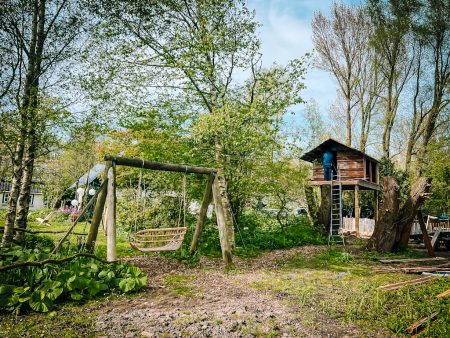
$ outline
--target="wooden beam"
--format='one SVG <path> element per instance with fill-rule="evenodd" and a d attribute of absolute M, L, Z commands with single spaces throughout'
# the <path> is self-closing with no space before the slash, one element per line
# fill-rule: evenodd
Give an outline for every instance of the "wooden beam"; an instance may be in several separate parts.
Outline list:
<path fill-rule="evenodd" d="M 111 161 L 118 165 L 140 168 L 148 169 L 153 170 L 175 172 L 187 173 L 204 174 L 208 174 L 215 173 L 216 169 L 209 168 L 197 166 L 193 166 L 173 164 L 164 163 L 148 161 L 141 159 L 118 157 L 106 156 L 103 158 L 107 161 Z"/>
<path fill-rule="evenodd" d="M 199 215 L 190 248 L 190 254 L 193 255 L 197 251 L 200 238 L 202 233 L 209 205 L 212 200 L 212 186 L 215 178 L 215 174 L 210 174 L 207 184 L 205 188 L 202 204 L 200 210 Z"/>
<path fill-rule="evenodd" d="M 108 171 L 108 187 L 106 200 L 107 208 L 107 226 L 107 261 L 112 262 L 117 260 L 116 243 L 116 192 L 115 171 L 115 167 L 114 162 L 111 167 Z"/>
<path fill-rule="evenodd" d="M 219 236 L 222 253 L 222 255 L 224 262 L 227 266 L 232 264 L 232 246 L 229 240 L 229 236 L 228 232 L 225 212 L 221 198 L 219 184 L 217 176 L 216 175 L 212 187 L 212 192 L 215 206 L 215 210 L 217 219 L 217 223 L 219 232 Z"/>
<path fill-rule="evenodd" d="M 423 220 L 423 215 L 421 210 L 419 210 L 418 209 L 417 216 L 423 236 L 424 243 L 427 249 L 429 257 L 435 257 L 435 254 L 433 246 L 429 237 L 428 232 L 426 228 L 426 226 Z"/>
<path fill-rule="evenodd" d="M 436 311 L 430 315 L 422 318 L 418 320 L 406 328 L 406 332 L 411 335 L 414 335 L 418 333 L 424 327 L 427 322 L 434 320 L 438 316 L 438 312 Z"/>
<path fill-rule="evenodd" d="M 431 258 L 422 258 L 402 259 L 385 259 L 383 258 L 375 259 L 382 263 L 403 263 L 420 262 L 424 262 L 441 261 L 445 260 L 444 261 L 448 260 L 447 258 L 443 257 L 435 257 Z"/>
<path fill-rule="evenodd" d="M 436 298 L 443 298 L 450 295 L 450 289 L 448 290 L 443 292 L 437 295 Z"/>
<path fill-rule="evenodd" d="M 359 185 L 355 185 L 355 200 L 354 198 L 355 221 L 356 237 L 359 238 L 360 236 L 360 204 L 359 189 Z"/>
<path fill-rule="evenodd" d="M 61 239 L 55 247 L 51 253 L 52 254 L 56 253 L 60 248 L 62 244 L 68 237 L 73 231 L 75 227 L 81 218 L 86 212 L 96 199 L 98 195 L 102 190 L 106 188 L 106 184 L 107 183 L 103 182 L 100 187 L 91 199 L 79 214 L 77 218 L 69 229 L 66 233 Z"/>
<path fill-rule="evenodd" d="M 378 287 L 376 290 L 394 290 L 399 289 L 407 285 L 417 285 L 422 284 L 428 282 L 437 278 L 440 276 L 436 276 L 432 275 L 434 276 L 428 276 L 403 282 L 386 285 Z"/>
<path fill-rule="evenodd" d="M 93 214 L 88 236 L 86 242 L 86 247 L 88 251 L 93 251 L 98 232 L 98 229 L 102 219 L 107 193 L 106 189 L 101 191 L 98 196 L 96 201 L 95 208 Z M 105 168 L 104 175 L 104 181 L 108 180 L 107 176 L 109 169 L 112 165 L 112 162 L 108 161 Z"/>

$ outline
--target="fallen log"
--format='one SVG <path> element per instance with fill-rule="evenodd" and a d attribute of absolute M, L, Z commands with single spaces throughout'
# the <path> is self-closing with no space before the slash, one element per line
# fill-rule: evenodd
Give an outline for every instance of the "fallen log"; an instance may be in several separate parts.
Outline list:
<path fill-rule="evenodd" d="M 431 275 L 433 276 L 420 277 L 422 278 L 415 279 L 408 281 L 391 284 L 386 285 L 378 287 L 376 290 L 384 291 L 389 290 L 394 290 L 399 289 L 407 285 L 417 285 L 425 283 L 434 279 L 439 278 L 439 276 Z"/>
<path fill-rule="evenodd" d="M 439 312 L 433 312 L 432 314 L 426 317 L 424 317 L 411 324 L 411 325 L 406 328 L 406 332 L 411 335 L 414 335 L 418 333 L 423 328 L 426 323 L 433 320 L 437 317 L 438 313 Z"/>

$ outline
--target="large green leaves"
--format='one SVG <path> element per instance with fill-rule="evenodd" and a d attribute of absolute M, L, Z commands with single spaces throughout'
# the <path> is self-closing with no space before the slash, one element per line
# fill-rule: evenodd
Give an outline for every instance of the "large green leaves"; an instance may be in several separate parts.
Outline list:
<path fill-rule="evenodd" d="M 89 258 L 79 258 L 63 264 L 48 264 L 44 268 L 36 267 L 29 267 L 13 270 L 8 273 L 1 273 L 0 294 L 0 309 L 17 312 L 25 306 L 37 312 L 48 312 L 56 302 L 69 299 L 79 301 L 92 298 L 114 290 L 119 290 L 126 293 L 138 290 L 147 284 L 147 276 L 139 268 L 126 264 L 117 263 L 111 265 L 95 261 Z M 25 250 L 21 253 L 16 251 L 8 257 L 12 257 L 5 264 L 15 263 L 22 260 L 28 260 L 47 258 L 48 254 L 43 255 L 39 252 L 32 253 Z"/>

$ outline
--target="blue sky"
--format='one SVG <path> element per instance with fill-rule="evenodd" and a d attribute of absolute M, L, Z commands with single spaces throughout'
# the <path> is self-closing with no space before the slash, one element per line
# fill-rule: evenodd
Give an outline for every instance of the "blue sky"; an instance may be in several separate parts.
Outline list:
<path fill-rule="evenodd" d="M 279 64 L 286 64 L 289 60 L 303 56 L 305 53 L 312 52 L 313 48 L 311 28 L 311 22 L 315 11 L 320 11 L 327 15 L 330 11 L 332 0 L 249 0 L 248 4 L 250 8 L 255 10 L 257 19 L 262 25 L 259 30 L 262 44 L 263 62 L 263 66 L 269 66 L 275 62 Z M 318 104 L 321 112 L 325 113 L 330 105 L 336 99 L 336 86 L 333 79 L 326 72 L 311 68 L 307 73 L 305 83 L 307 87 L 302 96 L 306 100 L 314 99 Z M 297 114 L 303 110 L 304 106 L 293 107 Z M 347 3 L 357 3 L 357 0 L 346 0 Z"/>

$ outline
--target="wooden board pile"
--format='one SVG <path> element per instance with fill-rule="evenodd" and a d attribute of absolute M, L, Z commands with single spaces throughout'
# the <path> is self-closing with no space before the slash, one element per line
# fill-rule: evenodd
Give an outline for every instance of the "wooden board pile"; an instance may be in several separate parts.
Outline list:
<path fill-rule="evenodd" d="M 407 274 L 421 274 L 423 277 L 402 282 L 381 286 L 376 289 L 382 291 L 394 290 L 399 289 L 407 285 L 418 285 L 423 284 L 441 277 L 450 277 L 450 263 L 447 258 L 439 257 L 435 257 L 433 258 L 403 259 L 386 259 L 382 258 L 377 260 L 382 263 L 401 264 L 428 263 L 441 262 L 445 261 L 445 263 L 433 266 L 411 266 L 399 268 L 398 266 L 391 270 L 382 270 L 385 272 L 389 272 L 400 271 Z M 412 337 L 416 337 L 425 328 L 426 324 L 437 318 L 439 314 L 438 312 L 434 312 L 427 316 L 419 319 L 406 328 L 406 332 Z M 442 298 L 450 296 L 450 289 L 437 295 L 436 298 Z"/>

